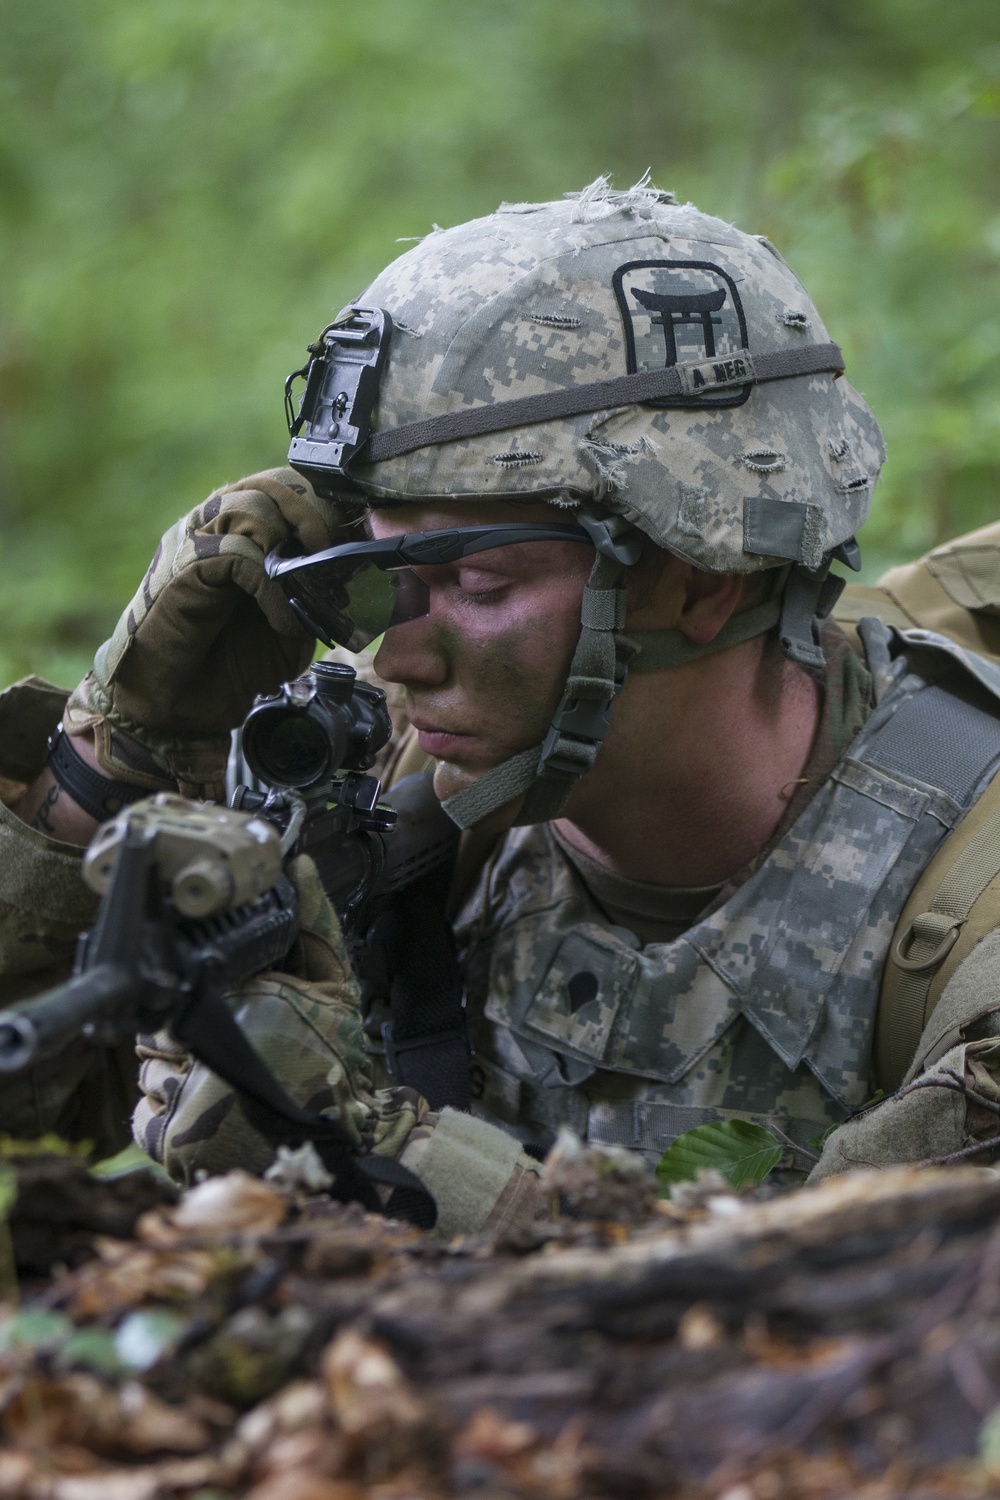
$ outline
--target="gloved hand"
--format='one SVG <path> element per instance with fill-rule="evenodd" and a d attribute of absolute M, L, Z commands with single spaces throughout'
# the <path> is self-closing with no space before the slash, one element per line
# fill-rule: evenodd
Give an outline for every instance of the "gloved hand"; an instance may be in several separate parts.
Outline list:
<path fill-rule="evenodd" d="M 271 691 L 308 668 L 315 645 L 292 612 L 279 586 L 265 576 L 262 564 L 266 552 L 294 535 L 309 552 L 336 544 L 347 523 L 334 503 L 316 496 L 306 481 L 291 469 L 281 468 L 255 475 L 219 490 L 164 535 L 141 585 L 108 641 L 99 648 L 91 671 L 70 698 L 63 720 L 68 735 L 94 734 L 100 769 L 113 779 L 153 790 L 178 788 L 184 795 L 218 800 L 222 794 L 230 731 L 242 722 L 256 694 Z"/>
<path fill-rule="evenodd" d="M 254 976 L 230 996 L 230 1004 L 241 1027 L 296 1103 L 315 1111 L 333 1111 L 360 1148 L 398 1156 L 416 1125 L 428 1115 L 428 1106 L 414 1090 L 401 1088 L 375 1093 L 361 1025 L 359 987 L 350 966 L 338 919 L 327 899 L 312 860 L 303 855 L 286 869 L 297 889 L 300 907 L 300 936 L 285 961 L 285 972 Z M 236 1166 L 261 1173 L 273 1160 L 273 1146 L 247 1122 L 230 1087 L 192 1057 L 165 1031 L 139 1039 L 141 1100 L 133 1117 L 133 1133 L 139 1145 L 181 1182 L 191 1183 L 201 1171 L 222 1172 Z"/>
<path fill-rule="evenodd" d="M 438 1205 L 438 1231 L 446 1236 L 529 1220 L 544 1206 L 538 1184 L 538 1164 L 521 1153 L 519 1142 L 491 1124 L 449 1109 L 435 1115 L 417 1091 L 406 1087 L 375 1089 L 361 1025 L 359 990 L 347 956 L 340 927 L 311 860 L 302 856 L 288 867 L 300 900 L 300 937 L 285 961 L 286 973 L 257 975 L 229 998 L 239 1024 L 291 1097 L 310 1110 L 334 1113 L 361 1150 L 397 1158 L 426 1183 Z M 248 1124 L 231 1089 L 176 1043 L 167 1031 L 139 1040 L 141 1099 L 132 1120 L 136 1143 L 180 1182 L 190 1184 L 203 1172 L 220 1173 L 237 1166 L 260 1174 L 273 1162 L 274 1147 Z"/>

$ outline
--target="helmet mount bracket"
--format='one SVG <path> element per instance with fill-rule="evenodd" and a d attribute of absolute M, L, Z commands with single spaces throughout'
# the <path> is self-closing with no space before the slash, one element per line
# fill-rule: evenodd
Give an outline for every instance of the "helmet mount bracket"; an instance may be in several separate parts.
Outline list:
<path fill-rule="evenodd" d="M 317 493 L 330 499 L 342 487 L 349 461 L 368 440 L 381 377 L 388 353 L 392 329 L 391 316 L 382 309 L 351 306 L 335 322 L 327 326 L 308 350 L 311 358 L 303 368 L 290 374 L 285 383 L 285 411 L 291 440 L 288 463 L 310 481 Z M 293 397 L 294 381 L 303 378 L 306 385 L 296 412 Z"/>

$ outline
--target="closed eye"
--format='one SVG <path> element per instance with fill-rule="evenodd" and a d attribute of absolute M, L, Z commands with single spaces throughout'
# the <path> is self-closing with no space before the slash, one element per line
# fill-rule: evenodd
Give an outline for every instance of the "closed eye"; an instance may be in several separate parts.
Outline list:
<path fill-rule="evenodd" d="M 498 597 L 508 589 L 512 580 L 507 575 L 483 568 L 462 566 L 457 571 L 456 585 L 459 591 L 465 596 L 479 600 Z"/>

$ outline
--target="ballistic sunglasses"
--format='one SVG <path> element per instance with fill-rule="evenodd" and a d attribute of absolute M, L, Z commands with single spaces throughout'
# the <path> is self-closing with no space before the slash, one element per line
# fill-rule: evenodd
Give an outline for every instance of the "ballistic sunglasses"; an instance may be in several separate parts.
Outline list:
<path fill-rule="evenodd" d="M 542 523 L 507 523 L 422 532 L 345 544 L 308 555 L 288 555 L 287 546 L 277 548 L 265 558 L 265 571 L 280 585 L 297 617 L 309 632 L 330 647 L 341 646 L 356 654 L 388 629 L 428 614 L 431 597 L 426 583 L 412 571 L 413 567 L 450 563 L 476 553 L 516 543 L 544 540 L 572 540 L 594 546 L 594 537 L 579 525 Z"/>

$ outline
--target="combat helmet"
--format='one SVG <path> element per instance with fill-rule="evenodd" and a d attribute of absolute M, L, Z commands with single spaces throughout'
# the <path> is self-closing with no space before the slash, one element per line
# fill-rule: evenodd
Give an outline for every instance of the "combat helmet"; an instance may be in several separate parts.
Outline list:
<path fill-rule="evenodd" d="M 857 567 L 856 532 L 865 518 L 885 451 L 880 430 L 865 402 L 843 377 L 843 361 L 808 294 L 773 246 L 647 184 L 617 193 L 603 180 L 555 202 L 503 204 L 493 215 L 432 234 L 392 263 L 312 347 L 306 394 L 292 425 L 291 463 L 329 494 L 350 483 L 370 504 L 517 497 L 547 500 L 587 528 L 599 552 L 583 601 L 581 638 L 547 741 L 498 767 L 444 805 L 463 827 L 527 790 L 523 822 L 557 816 L 578 776 L 592 764 L 627 670 L 656 670 L 778 627 L 784 653 L 810 668 L 823 665 L 818 626 L 843 584 L 828 570 L 833 559 Z M 775 587 L 766 602 L 736 615 L 708 646 L 695 646 L 677 631 L 624 635 L 625 571 L 638 555 L 637 532 L 709 572 L 775 571 Z"/>

